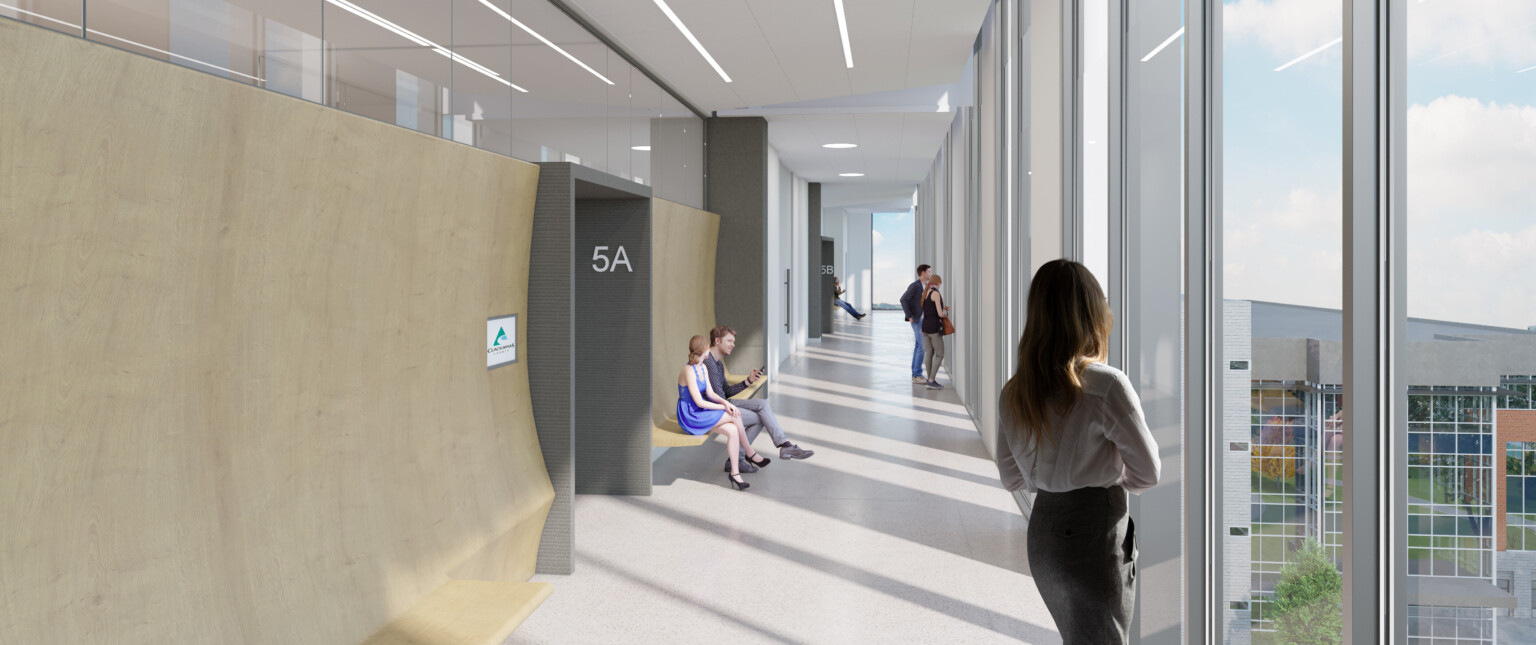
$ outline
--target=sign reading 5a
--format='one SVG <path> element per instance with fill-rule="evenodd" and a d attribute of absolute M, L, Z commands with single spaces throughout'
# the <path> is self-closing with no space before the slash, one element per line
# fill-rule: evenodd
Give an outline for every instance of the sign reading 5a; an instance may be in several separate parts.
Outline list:
<path fill-rule="evenodd" d="M 595 272 L 616 272 L 619 265 L 624 265 L 627 271 L 632 273 L 633 269 L 623 246 L 618 246 L 611 259 L 605 252 L 611 247 L 600 245 L 594 247 L 593 260 L 593 268 Z"/>

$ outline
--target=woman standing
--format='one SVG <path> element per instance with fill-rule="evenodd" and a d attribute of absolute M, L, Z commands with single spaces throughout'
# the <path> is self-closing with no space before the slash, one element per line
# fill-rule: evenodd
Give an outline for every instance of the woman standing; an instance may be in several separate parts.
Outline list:
<path fill-rule="evenodd" d="M 729 483 L 740 491 L 750 487 L 739 475 L 739 451 L 744 447 L 748 460 L 756 467 L 766 466 L 770 460 L 757 454 L 747 440 L 739 411 L 731 404 L 718 396 L 710 386 L 706 369 L 701 361 L 708 348 L 708 343 L 701 334 L 690 338 L 688 364 L 679 374 L 676 413 L 679 426 L 689 435 L 701 435 L 712 431 L 727 437 Z"/>
<path fill-rule="evenodd" d="M 928 376 L 927 389 L 935 390 L 944 388 L 937 381 L 937 371 L 941 366 L 945 356 L 944 327 L 942 319 L 947 319 L 949 307 L 945 306 L 939 288 L 943 281 L 939 274 L 932 274 L 922 296 L 921 304 L 923 315 L 921 324 L 925 342 L 925 372 Z"/>
<path fill-rule="evenodd" d="M 1037 585 L 1066 645 L 1129 643 L 1129 621 L 1135 600 L 1136 556 L 1134 525 L 1127 513 L 1128 493 L 1145 491 L 1156 484 L 1161 472 L 1157 446 L 1146 425 L 1138 397 L 1125 374 L 1104 364 L 1113 317 L 1099 283 L 1082 264 L 1057 259 L 1041 267 L 1029 287 L 1026 327 L 1018 347 L 1018 370 L 1001 391 L 996 454 L 1002 482 L 1007 489 L 1037 491 L 1027 533 L 1028 560 Z"/>

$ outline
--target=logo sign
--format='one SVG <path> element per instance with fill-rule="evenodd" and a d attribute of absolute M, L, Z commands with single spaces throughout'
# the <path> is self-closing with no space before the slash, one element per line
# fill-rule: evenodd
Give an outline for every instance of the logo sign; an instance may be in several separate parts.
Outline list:
<path fill-rule="evenodd" d="M 487 337 L 486 346 L 487 368 L 492 369 L 517 362 L 517 314 L 512 315 L 489 318 L 487 324 Z"/>

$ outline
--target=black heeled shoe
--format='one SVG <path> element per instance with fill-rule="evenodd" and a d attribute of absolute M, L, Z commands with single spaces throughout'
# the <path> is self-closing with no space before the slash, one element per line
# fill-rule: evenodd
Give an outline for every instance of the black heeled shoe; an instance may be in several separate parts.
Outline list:
<path fill-rule="evenodd" d="M 738 482 L 738 478 L 741 477 L 740 473 L 735 475 L 728 475 L 728 481 L 736 490 L 745 490 L 751 486 L 743 480 Z"/>
<path fill-rule="evenodd" d="M 771 459 L 764 456 L 759 453 L 755 455 L 761 459 L 760 461 L 749 458 L 746 460 L 754 466 L 760 469 L 767 466 L 771 461 Z"/>

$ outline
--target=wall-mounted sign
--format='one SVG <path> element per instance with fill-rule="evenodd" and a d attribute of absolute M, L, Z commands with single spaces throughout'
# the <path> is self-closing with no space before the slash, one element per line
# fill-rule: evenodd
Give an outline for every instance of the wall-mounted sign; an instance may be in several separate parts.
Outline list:
<path fill-rule="evenodd" d="M 502 366 L 515 363 L 517 359 L 517 314 L 488 318 L 486 347 L 487 363 L 487 368 L 492 369 Z"/>

